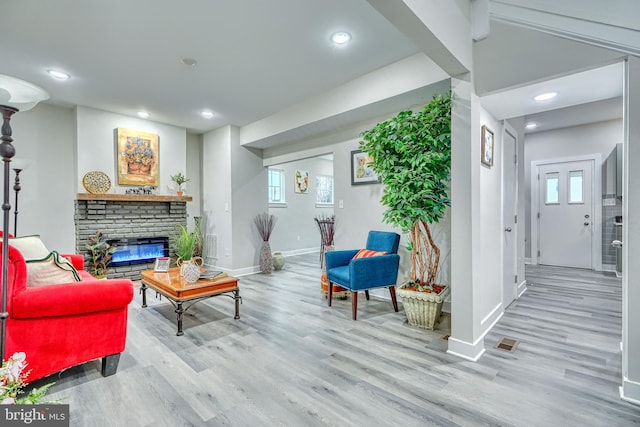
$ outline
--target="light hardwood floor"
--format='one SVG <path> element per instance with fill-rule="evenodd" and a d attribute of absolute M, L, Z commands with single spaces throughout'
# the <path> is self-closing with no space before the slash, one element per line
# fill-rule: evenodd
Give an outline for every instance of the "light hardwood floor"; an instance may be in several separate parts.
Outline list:
<path fill-rule="evenodd" d="M 446 354 L 447 323 L 435 332 L 408 327 L 402 310 L 394 314 L 390 301 L 361 299 L 357 321 L 351 321 L 350 300 L 336 300 L 330 309 L 319 289 L 318 254 L 287 258 L 284 270 L 268 275 L 258 274 L 241 278 L 241 319 L 233 320 L 233 300 L 221 296 L 194 305 L 185 317 L 185 335 L 177 338 L 173 309 L 165 299 L 155 300 L 153 291 L 148 294 L 150 306 L 143 310 L 139 292 L 130 306 L 128 343 L 115 376 L 101 378 L 97 360 L 37 382 L 57 381 L 49 396 L 70 404 L 72 426 L 84 426 L 430 426 L 512 425 L 517 426 L 627 426 L 640 424 L 640 408 L 619 400 L 618 387 L 621 381 L 621 280 L 606 274 L 577 270 L 545 267 L 527 268 L 528 291 L 512 305 L 485 340 L 487 352 L 476 364 Z M 514 354 L 492 348 L 502 335 L 522 341 Z"/>

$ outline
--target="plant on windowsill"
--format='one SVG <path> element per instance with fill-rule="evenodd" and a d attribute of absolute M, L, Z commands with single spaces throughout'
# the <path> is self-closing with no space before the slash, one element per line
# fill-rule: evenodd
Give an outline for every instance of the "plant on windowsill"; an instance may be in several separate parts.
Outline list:
<path fill-rule="evenodd" d="M 177 195 L 182 197 L 183 193 L 182 185 L 190 181 L 190 179 L 183 176 L 181 172 L 177 173 L 179 174 L 173 175 L 171 176 L 171 180 L 177 184 Z"/>
<path fill-rule="evenodd" d="M 376 125 L 373 129 L 363 132 L 360 149 L 373 157 L 371 167 L 378 174 L 385 186 L 381 201 L 387 208 L 383 217 L 384 221 L 401 228 L 404 233 L 409 233 L 409 243 L 407 248 L 411 253 L 411 281 L 398 288 L 398 295 L 403 298 L 403 305 L 410 324 L 432 330 L 440 317 L 442 304 L 448 290 L 447 286 L 436 283 L 440 266 L 440 250 L 434 240 L 430 226 L 441 220 L 450 205 L 449 188 L 451 160 L 451 92 L 443 96 L 436 93 L 428 105 L 418 112 L 403 111 L 396 116 Z"/>
<path fill-rule="evenodd" d="M 186 226 L 180 224 L 178 232 L 175 236 L 173 246 L 174 252 L 177 257 L 177 264 L 180 268 L 180 273 L 187 282 L 191 283 L 195 282 L 200 278 L 202 262 L 203 261 L 201 257 L 194 257 L 194 253 L 198 242 L 198 236 L 196 232 L 189 232 Z"/>
<path fill-rule="evenodd" d="M 95 235 L 89 237 L 89 243 L 84 246 L 87 249 L 90 256 L 90 261 L 94 277 L 101 279 L 106 278 L 108 267 L 111 264 L 112 256 L 116 248 L 107 241 L 105 236 L 101 231 L 97 231 Z"/>

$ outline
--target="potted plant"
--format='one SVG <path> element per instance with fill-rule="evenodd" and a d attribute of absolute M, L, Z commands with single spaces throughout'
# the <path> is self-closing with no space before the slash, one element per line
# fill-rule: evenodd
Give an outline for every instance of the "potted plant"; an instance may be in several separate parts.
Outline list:
<path fill-rule="evenodd" d="M 101 231 L 97 231 L 95 235 L 89 237 L 89 243 L 84 246 L 87 249 L 91 259 L 91 265 L 93 269 L 93 276 L 100 279 L 106 278 L 107 271 L 112 259 L 112 255 L 115 251 L 116 248 L 107 241 L 105 236 Z"/>
<path fill-rule="evenodd" d="M 185 183 L 190 181 L 190 179 L 185 177 L 180 171 L 178 174 L 174 175 L 171 176 L 171 180 L 177 184 L 177 193 L 178 197 L 183 195 L 182 186 Z"/>
<path fill-rule="evenodd" d="M 451 162 L 451 93 L 444 95 L 435 94 L 430 103 L 418 112 L 403 111 L 396 116 L 376 125 L 373 129 L 363 132 L 360 148 L 373 157 L 371 167 L 378 174 L 385 186 L 381 202 L 388 208 L 384 213 L 384 221 L 399 227 L 410 236 L 407 249 L 411 251 L 411 270 L 410 281 L 398 289 L 410 324 L 432 329 L 439 318 L 443 300 L 449 288 L 436 282 L 440 265 L 440 251 L 433 238 L 430 225 L 438 222 L 451 204 L 448 190 Z"/>
<path fill-rule="evenodd" d="M 186 226 L 180 224 L 178 232 L 174 239 L 173 247 L 175 254 L 177 257 L 177 264 L 180 268 L 180 274 L 184 277 L 187 282 L 194 282 L 198 280 L 200 276 L 200 267 L 202 264 L 202 257 L 194 257 L 194 253 L 198 240 L 197 232 L 189 232 Z"/>

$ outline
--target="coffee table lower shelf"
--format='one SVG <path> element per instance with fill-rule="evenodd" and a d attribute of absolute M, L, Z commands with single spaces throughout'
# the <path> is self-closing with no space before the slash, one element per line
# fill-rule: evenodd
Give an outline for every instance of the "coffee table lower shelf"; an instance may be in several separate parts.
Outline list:
<path fill-rule="evenodd" d="M 217 296 L 222 295 L 232 298 L 235 302 L 235 314 L 234 319 L 240 319 L 239 306 L 242 300 L 239 292 L 238 279 L 230 276 L 216 280 L 202 279 L 192 284 L 186 283 L 181 277 L 177 268 L 173 268 L 168 271 L 163 273 L 151 271 L 144 271 L 141 273 L 142 277 L 142 283 L 140 291 L 142 294 L 142 307 L 147 308 L 146 292 L 149 287 L 157 292 L 156 293 L 166 297 L 174 307 L 177 318 L 177 336 L 183 335 L 183 316 L 186 311 L 198 302 Z M 186 307 L 182 306 L 186 303 Z"/>

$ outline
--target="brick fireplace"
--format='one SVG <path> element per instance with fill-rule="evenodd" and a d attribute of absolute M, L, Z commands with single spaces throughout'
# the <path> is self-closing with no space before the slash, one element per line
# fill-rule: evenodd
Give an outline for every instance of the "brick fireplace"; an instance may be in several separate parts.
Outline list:
<path fill-rule="evenodd" d="M 75 203 L 75 211 L 76 253 L 83 254 L 88 261 L 87 251 L 85 247 L 90 236 L 95 235 L 96 231 L 101 231 L 108 240 L 134 238 L 144 238 L 167 237 L 171 239 L 176 232 L 177 225 L 181 224 L 187 226 L 187 212 L 186 203 L 193 199 L 189 197 L 142 195 L 104 194 L 78 194 Z M 108 277 L 113 278 L 125 277 L 134 280 L 139 280 L 141 271 L 153 268 L 153 262 L 113 266 L 109 268 Z"/>

